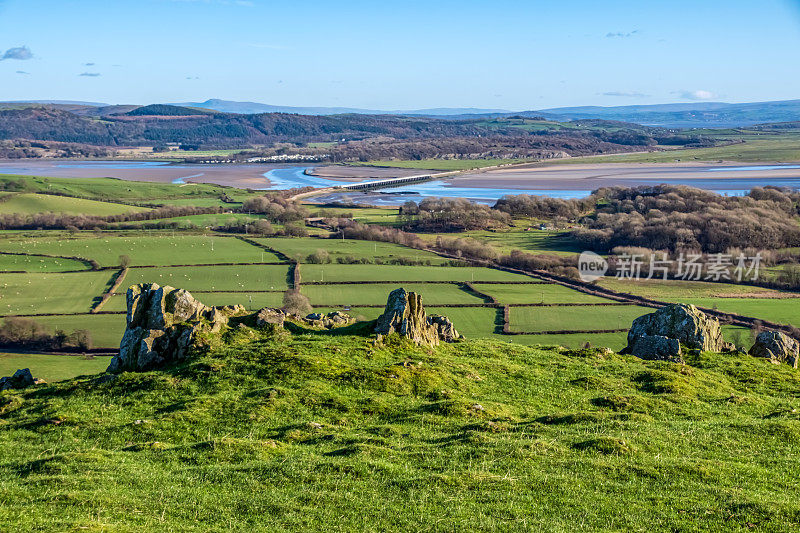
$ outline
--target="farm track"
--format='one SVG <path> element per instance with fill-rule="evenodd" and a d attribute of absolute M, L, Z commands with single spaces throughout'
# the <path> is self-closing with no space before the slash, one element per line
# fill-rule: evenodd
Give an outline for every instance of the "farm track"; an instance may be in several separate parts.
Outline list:
<path fill-rule="evenodd" d="M 120 286 L 124 280 L 128 272 L 128 268 L 122 268 L 117 275 L 108 291 L 104 294 L 102 296 L 100 300 L 90 311 L 91 314 L 98 314 L 102 309 L 102 308 Z"/>

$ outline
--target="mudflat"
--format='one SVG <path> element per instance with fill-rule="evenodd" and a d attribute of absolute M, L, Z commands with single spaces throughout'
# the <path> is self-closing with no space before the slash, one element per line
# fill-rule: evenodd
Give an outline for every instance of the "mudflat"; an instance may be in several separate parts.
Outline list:
<path fill-rule="evenodd" d="M 163 183 L 183 182 L 210 183 L 241 188 L 265 188 L 269 186 L 269 180 L 262 174 L 277 168 L 285 168 L 296 165 L 277 164 L 162 164 L 153 162 L 129 161 L 57 160 L 0 160 L 0 174 L 12 174 L 72 178 L 87 178 L 108 177 L 136 181 L 146 181 Z"/>
<path fill-rule="evenodd" d="M 677 182 L 689 184 L 696 181 L 698 187 L 709 188 L 706 183 L 710 181 L 718 182 L 718 188 L 726 189 L 726 181 L 753 181 L 752 186 L 772 184 L 773 180 L 788 179 L 800 179 L 800 168 L 796 165 L 752 165 L 713 163 L 672 163 L 664 164 L 642 163 L 610 163 L 606 164 L 537 164 L 483 171 L 473 171 L 445 180 L 448 185 L 461 187 L 548 190 L 591 190 L 607 186 L 625 186 Z"/>

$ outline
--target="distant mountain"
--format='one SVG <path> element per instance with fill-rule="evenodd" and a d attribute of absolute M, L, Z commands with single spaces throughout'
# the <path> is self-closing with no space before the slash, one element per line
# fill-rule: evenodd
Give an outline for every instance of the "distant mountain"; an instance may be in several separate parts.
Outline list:
<path fill-rule="evenodd" d="M 203 108 L 227 113 L 248 114 L 271 113 L 287 113 L 307 115 L 363 114 L 382 114 L 424 116 L 441 116 L 487 114 L 500 114 L 509 113 L 509 110 L 495 109 L 465 108 L 438 108 L 411 110 L 380 110 L 342 107 L 304 107 L 282 106 L 251 102 L 242 102 L 217 99 L 210 99 L 203 102 L 191 102 L 175 103 L 171 105 L 188 107 Z"/>
<path fill-rule="evenodd" d="M 524 116 L 543 116 L 551 120 L 563 121 L 567 120 L 598 119 L 614 120 L 653 126 L 676 128 L 717 128 L 740 127 L 764 123 L 800 121 L 800 100 L 780 101 L 730 104 L 718 102 L 705 102 L 604 107 L 592 106 L 555 108 L 515 113 Z"/>

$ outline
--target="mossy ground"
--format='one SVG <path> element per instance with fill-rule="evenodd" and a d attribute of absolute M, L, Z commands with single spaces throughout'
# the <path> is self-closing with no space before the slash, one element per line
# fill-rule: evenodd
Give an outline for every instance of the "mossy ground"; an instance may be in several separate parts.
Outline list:
<path fill-rule="evenodd" d="M 469 341 L 432 349 L 415 347 L 394 338 L 377 347 L 366 336 L 264 332 L 237 327 L 223 345 L 176 368 L 158 372 L 121 374 L 114 382 L 98 383 L 96 375 L 0 394 L 0 530 L 31 531 L 278 531 L 428 530 L 563 531 L 793 531 L 800 527 L 800 506 L 796 498 L 800 470 L 795 453 L 800 440 L 800 373 L 747 356 L 704 354 L 690 358 L 686 366 L 584 350 L 543 350 L 487 341 Z"/>

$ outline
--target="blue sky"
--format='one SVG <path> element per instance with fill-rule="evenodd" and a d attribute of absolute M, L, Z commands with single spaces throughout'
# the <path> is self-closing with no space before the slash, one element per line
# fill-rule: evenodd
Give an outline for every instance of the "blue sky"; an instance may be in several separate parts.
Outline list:
<path fill-rule="evenodd" d="M 737 102 L 800 98 L 800 0 L 544 1 L 445 1 L 179 0 L 0 0 L 0 100 L 54 99 L 125 103 L 195 101 L 216 98 L 301 106 L 341 106 L 380 109 L 411 109 L 429 107 L 480 107 L 518 110 L 577 105 L 619 105 L 707 100 Z"/>

